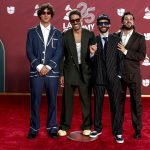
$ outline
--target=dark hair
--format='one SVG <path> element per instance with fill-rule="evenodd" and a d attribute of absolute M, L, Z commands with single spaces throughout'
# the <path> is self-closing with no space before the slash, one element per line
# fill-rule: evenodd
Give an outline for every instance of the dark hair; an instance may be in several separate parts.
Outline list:
<path fill-rule="evenodd" d="M 125 12 L 122 17 L 121 20 L 123 22 L 126 15 L 130 15 L 134 18 L 132 19 L 135 20 L 134 16 L 131 12 L 127 11 L 129 12 Z"/>
<path fill-rule="evenodd" d="M 42 13 L 45 9 L 49 9 L 48 10 L 50 13 L 52 18 L 54 15 L 54 9 L 52 5 L 48 3 L 45 3 L 43 4 L 38 8 L 37 13 L 38 17 L 40 18 L 40 17 Z"/>
<path fill-rule="evenodd" d="M 81 12 L 79 10 L 75 9 L 74 8 L 71 12 L 70 10 L 69 16 L 69 20 L 71 20 L 71 16 L 74 15 L 78 15 L 81 19 Z"/>

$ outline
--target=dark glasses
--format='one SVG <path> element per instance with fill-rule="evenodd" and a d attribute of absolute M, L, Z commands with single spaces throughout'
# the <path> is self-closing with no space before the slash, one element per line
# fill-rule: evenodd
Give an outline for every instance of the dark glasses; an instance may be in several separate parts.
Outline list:
<path fill-rule="evenodd" d="M 46 15 L 44 14 L 50 15 L 51 13 L 49 11 L 47 12 L 44 11 L 40 13 L 43 15 Z"/>
<path fill-rule="evenodd" d="M 80 22 L 80 18 L 76 19 L 74 19 L 70 20 L 71 23 Z"/>
<path fill-rule="evenodd" d="M 98 22 L 97 25 L 100 26 L 107 26 L 111 24 L 108 22 Z"/>

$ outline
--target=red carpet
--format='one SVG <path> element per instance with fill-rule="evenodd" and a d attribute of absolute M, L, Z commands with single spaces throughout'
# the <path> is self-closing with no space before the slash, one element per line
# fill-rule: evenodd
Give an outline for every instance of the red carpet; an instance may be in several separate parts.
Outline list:
<path fill-rule="evenodd" d="M 49 138 L 47 134 L 45 129 L 46 119 L 47 107 L 46 102 L 46 98 L 44 95 L 41 104 L 41 127 L 40 132 L 37 138 L 31 141 L 26 139 L 27 134 L 29 126 L 29 104 L 30 106 L 29 96 L 22 96 L 4 95 L 0 95 L 0 150 L 145 150 L 149 149 L 150 145 L 150 116 L 149 118 L 150 110 L 150 98 L 143 98 L 143 121 L 142 140 L 137 140 L 133 139 L 133 130 L 131 124 L 130 110 L 129 105 L 130 105 L 129 100 L 127 100 L 125 113 L 124 134 L 125 144 L 117 144 L 114 139 L 111 132 L 109 105 L 107 97 L 104 104 L 103 115 L 103 132 L 96 141 L 88 142 L 84 142 L 86 143 L 73 141 L 65 137 L 61 137 L 56 140 Z M 81 118 L 81 109 L 78 97 L 76 97 L 75 101 L 73 118 L 72 123 L 72 131 L 80 130 Z M 58 119 L 60 115 L 61 105 L 61 97 L 58 97 Z M 59 123 L 59 118 L 58 121 Z"/>

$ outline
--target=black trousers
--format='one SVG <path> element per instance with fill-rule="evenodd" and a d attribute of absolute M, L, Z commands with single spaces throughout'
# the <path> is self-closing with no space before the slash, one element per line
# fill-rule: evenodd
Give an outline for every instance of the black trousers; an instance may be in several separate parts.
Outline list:
<path fill-rule="evenodd" d="M 117 135 L 122 134 L 122 129 L 120 117 L 120 108 L 119 103 L 120 105 L 121 91 L 121 83 L 119 78 L 117 77 L 111 82 L 106 82 L 106 84 L 104 85 L 95 85 L 93 89 L 94 93 L 94 130 L 98 131 L 98 132 L 102 131 L 102 111 L 104 98 L 105 90 L 106 89 L 108 93 L 109 97 L 110 106 L 111 118 L 112 131 L 113 135 Z"/>
<path fill-rule="evenodd" d="M 71 128 L 72 117 L 73 109 L 73 100 L 74 94 L 76 89 L 78 89 L 81 103 L 82 111 L 82 116 L 83 122 L 81 126 L 82 131 L 83 130 L 87 129 L 91 129 L 92 125 L 91 105 L 91 97 L 89 87 L 86 85 L 81 85 L 75 86 L 77 85 L 72 85 L 65 83 L 63 91 L 62 105 L 62 109 L 60 123 L 60 129 L 67 131 L 68 130 Z M 76 109 L 75 107 L 74 109 Z"/>
<path fill-rule="evenodd" d="M 121 104 L 121 122 L 123 125 L 124 117 L 124 112 L 126 96 L 127 86 L 129 89 L 130 96 L 130 100 L 131 106 L 130 104 L 131 109 L 132 125 L 135 131 L 136 130 L 141 130 L 142 128 L 142 109 L 141 92 L 141 78 L 140 73 L 135 73 L 137 74 L 130 74 L 123 76 L 122 81 L 121 79 L 122 87 Z"/>

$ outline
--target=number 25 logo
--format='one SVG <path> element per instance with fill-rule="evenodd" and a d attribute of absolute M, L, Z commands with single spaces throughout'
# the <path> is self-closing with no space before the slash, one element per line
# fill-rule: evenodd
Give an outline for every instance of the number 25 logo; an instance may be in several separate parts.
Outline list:
<path fill-rule="evenodd" d="M 86 23 L 90 24 L 91 23 L 95 20 L 95 15 L 92 13 L 91 12 L 95 11 L 95 7 L 90 7 L 88 8 L 86 3 L 84 2 L 82 2 L 78 4 L 76 8 L 80 10 L 82 17 Z"/>

